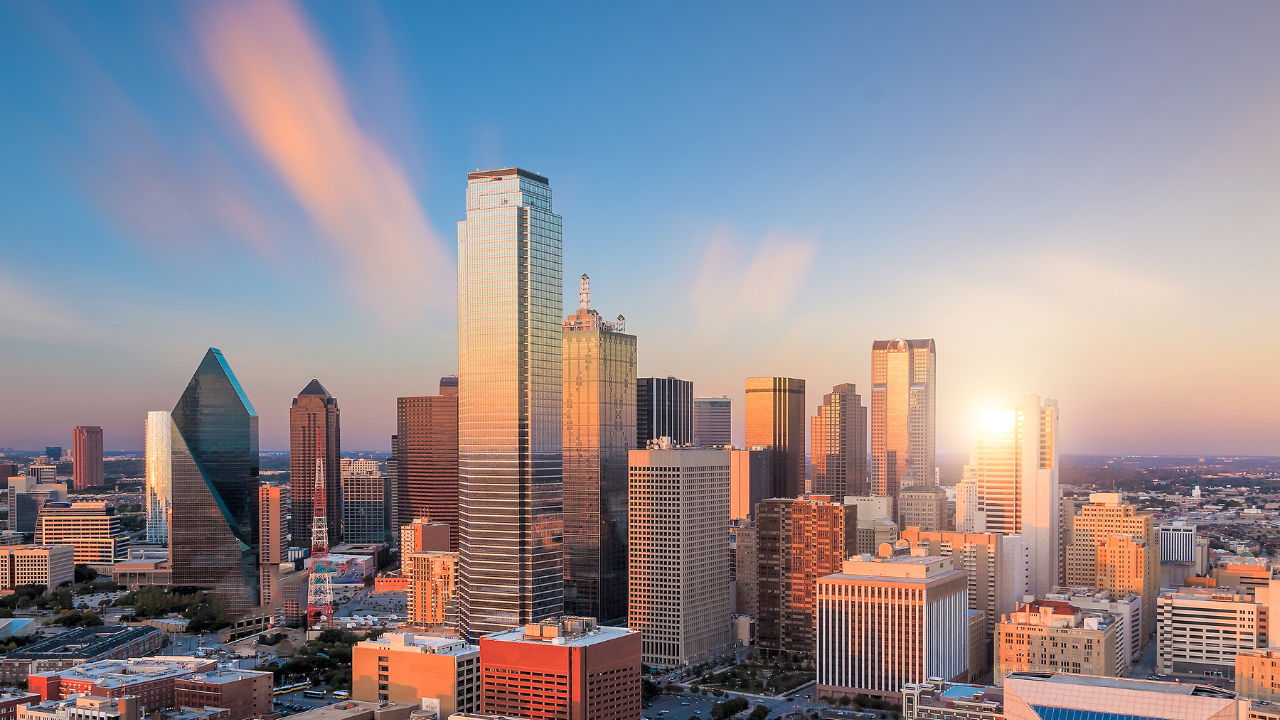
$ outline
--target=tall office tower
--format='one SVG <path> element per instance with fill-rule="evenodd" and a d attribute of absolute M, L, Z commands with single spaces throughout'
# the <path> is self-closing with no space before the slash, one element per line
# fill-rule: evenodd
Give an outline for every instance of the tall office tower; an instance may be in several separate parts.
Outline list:
<path fill-rule="evenodd" d="M 774 450 L 773 469 L 768 497 L 797 497 L 804 491 L 806 446 L 805 439 L 805 380 L 781 377 L 756 377 L 746 379 L 746 446 L 770 448 Z"/>
<path fill-rule="evenodd" d="M 171 475 L 172 463 L 171 414 L 167 411 L 149 411 L 145 431 L 146 456 L 145 463 L 147 542 L 151 544 L 163 544 L 168 542 L 169 532 L 169 516 L 172 503 L 172 490 Z"/>
<path fill-rule="evenodd" d="M 730 646 L 730 611 L 727 557 L 728 547 L 729 451 L 701 449 L 649 449 L 629 452 L 629 628 L 642 631 L 644 663 L 656 666 L 671 667 L 710 659 Z"/>
<path fill-rule="evenodd" d="M 261 577 L 261 607 L 277 607 L 284 601 L 279 586 L 279 565 L 285 561 L 286 541 L 284 535 L 284 527 L 286 516 L 281 488 L 273 485 L 260 485 L 259 490 L 259 562 Z"/>
<path fill-rule="evenodd" d="M 4 480 L 11 477 L 18 477 L 18 466 L 15 462 L 0 461 L 0 480 Z"/>
<path fill-rule="evenodd" d="M 243 615 L 259 604 L 259 439 L 257 414 L 220 350 L 210 347 L 171 414 L 172 482 L 173 503 L 170 512 L 170 559 L 174 586 L 201 587 L 224 598 L 229 615 Z"/>
<path fill-rule="evenodd" d="M 451 552 L 415 552 L 403 555 L 402 572 L 409 577 L 407 611 L 409 624 L 415 628 L 440 630 L 450 632 L 456 630 L 457 614 L 456 592 L 457 588 L 457 566 L 458 554 Z"/>
<path fill-rule="evenodd" d="M 103 502 L 48 502 L 41 510 L 36 526 L 35 543 L 39 545 L 51 545 L 66 544 L 74 546 L 75 563 L 101 566 L 110 565 L 125 558 L 130 536 L 122 530 L 119 516 L 111 504 Z"/>
<path fill-rule="evenodd" d="M 63 453 L 63 448 L 59 446 L 47 446 L 45 454 L 48 463 L 52 464 L 56 464 L 61 461 Z"/>
<path fill-rule="evenodd" d="M 327 527 L 330 546 L 343 542 L 340 454 L 340 414 L 337 401 L 317 379 L 312 379 L 294 400 L 289 412 L 290 432 L 290 476 L 296 487 L 308 490 L 293 493 L 289 528 L 293 543 L 298 547 L 309 547 L 312 531 L 313 486 L 316 475 L 317 459 L 322 459 L 325 470 L 325 498 Z"/>
<path fill-rule="evenodd" d="M 863 406 L 854 384 L 846 383 L 834 387 L 832 392 L 823 396 L 823 402 L 811 420 L 811 453 L 813 472 L 813 492 L 841 497 L 848 495 L 861 496 L 868 495 L 870 490 L 867 478 L 867 409 Z"/>
<path fill-rule="evenodd" d="M 548 179 L 516 167 L 468 174 L 467 220 L 458 224 L 459 478 L 459 546 L 461 565 L 460 623 L 466 636 L 475 637 L 561 614 L 563 603 L 562 526 L 562 331 L 561 218 L 553 213 Z"/>
<path fill-rule="evenodd" d="M 391 435 L 391 450 L 385 464 L 385 471 L 389 480 L 388 493 L 389 512 L 393 529 L 392 538 L 393 548 L 399 537 L 396 529 L 405 524 L 400 499 L 401 495 L 400 478 L 398 467 L 398 435 Z"/>
<path fill-rule="evenodd" d="M 920 548 L 910 553 L 876 558 L 856 558 L 844 561 L 841 573 L 826 576 L 817 580 L 817 696 L 839 698 L 866 695 L 898 699 L 905 683 L 923 683 L 929 678 L 963 679 L 969 667 L 969 615 L 966 572 L 956 568 L 953 558 L 926 556 Z"/>
<path fill-rule="evenodd" d="M 378 464 L 375 460 L 364 458 L 341 458 L 343 531 L 345 543 L 391 543 L 392 527 L 388 500 L 390 479 L 378 470 Z"/>
<path fill-rule="evenodd" d="M 757 504 L 768 497 L 772 484 L 771 480 L 773 471 L 773 450 L 756 448 L 751 450 L 731 450 L 731 461 L 730 518 L 737 520 L 748 520 L 754 518 Z"/>
<path fill-rule="evenodd" d="M 832 501 L 831 496 L 811 495 L 803 499 L 775 498 L 764 500 L 757 507 L 758 545 L 758 613 L 756 617 L 757 647 L 766 651 L 808 654 L 815 642 L 815 585 L 817 578 L 841 571 L 843 561 L 856 553 L 857 506 Z"/>
<path fill-rule="evenodd" d="M 1001 615 L 1013 612 L 1027 591 L 1029 573 L 1026 545 L 1019 536 L 1005 536 L 995 533 L 930 532 L 910 527 L 902 530 L 901 537 L 912 548 L 924 548 L 927 555 L 953 557 L 957 568 L 965 570 L 968 575 L 968 594 L 969 608 L 983 614 L 985 633 L 993 632 Z"/>
<path fill-rule="evenodd" d="M 936 485 L 916 485 L 902 488 L 899 495 L 899 515 L 901 528 L 916 527 L 925 531 L 942 531 L 946 529 L 947 515 L 947 502 L 945 490 Z"/>
<path fill-rule="evenodd" d="M 967 477 L 956 484 L 956 501 L 955 528 L 956 532 L 969 533 L 976 532 L 985 525 L 978 520 L 977 511 L 978 504 L 977 483 Z"/>
<path fill-rule="evenodd" d="M 1159 538 L 1160 558 L 1162 562 L 1194 562 L 1197 542 L 1197 526 L 1183 521 L 1174 521 L 1158 526 Z"/>
<path fill-rule="evenodd" d="M 701 447 L 724 447 L 732 444 L 731 400 L 726 396 L 694 399 L 694 445 Z"/>
<path fill-rule="evenodd" d="M 1074 587 L 1086 586 L 1116 592 L 1132 591 L 1142 595 L 1143 638 L 1149 637 L 1153 629 L 1156 597 L 1159 589 L 1159 554 L 1157 533 L 1151 515 L 1139 515 L 1132 504 L 1123 501 L 1118 493 L 1094 493 L 1073 520 L 1072 543 L 1066 550 L 1066 585 Z"/>
<path fill-rule="evenodd" d="M 100 426 L 76 426 L 73 430 L 73 488 L 77 490 L 93 486 L 100 486 L 104 485 L 103 468 L 103 434 Z M 51 462 L 57 462 L 55 457 Z"/>
<path fill-rule="evenodd" d="M 758 526 L 753 522 L 743 522 L 738 525 L 735 531 L 735 546 L 734 551 L 735 561 L 736 609 L 737 613 L 754 617 L 758 614 L 759 601 Z"/>
<path fill-rule="evenodd" d="M 936 349 L 933 339 L 908 340 L 896 338 L 888 341 L 874 341 L 872 353 L 871 451 L 870 469 L 874 494 L 892 497 L 896 503 L 900 487 L 935 483 Z"/>
<path fill-rule="evenodd" d="M 690 444 L 694 442 L 693 381 L 680 380 L 669 376 L 665 378 L 651 377 L 637 379 L 636 396 L 636 447 L 644 449 L 650 441 L 669 436 L 672 444 L 678 446 Z"/>
<path fill-rule="evenodd" d="M 627 503 L 628 453 L 636 439 L 635 408 L 637 337 L 623 333 L 621 314 L 617 324 L 605 321 L 590 306 L 589 277 L 583 274 L 581 280 L 578 312 L 563 322 L 564 612 L 569 615 L 593 617 L 606 624 L 625 619 L 627 611 Z"/>
<path fill-rule="evenodd" d="M 458 378 L 453 375 L 440 378 L 439 395 L 404 397 L 397 399 L 397 418 L 396 453 L 401 516 L 393 524 L 401 526 L 420 518 L 448 524 L 451 529 L 451 550 L 457 550 L 459 533 L 459 407 Z"/>
<path fill-rule="evenodd" d="M 1059 584 L 1060 498 L 1057 464 L 1057 402 L 1028 394 L 1015 410 L 987 412 L 979 431 L 977 444 L 964 475 L 975 483 L 978 501 L 974 530 L 1022 535 L 1031 548 L 1033 565 L 1032 594 L 1043 595 Z"/>
<path fill-rule="evenodd" d="M 1073 532 L 1075 519 L 1078 514 L 1083 502 L 1077 500 L 1073 497 L 1063 497 L 1060 502 L 1060 518 L 1058 555 L 1059 559 L 1059 584 L 1065 586 L 1067 581 L 1067 553 L 1073 542 L 1074 533 Z"/>
<path fill-rule="evenodd" d="M 7 479 L 7 496 L 8 510 L 6 530 L 27 533 L 35 533 L 40 510 L 48 502 L 64 502 L 68 500 L 68 489 L 66 483 L 37 482 L 38 478 L 31 476 L 14 476 Z"/>

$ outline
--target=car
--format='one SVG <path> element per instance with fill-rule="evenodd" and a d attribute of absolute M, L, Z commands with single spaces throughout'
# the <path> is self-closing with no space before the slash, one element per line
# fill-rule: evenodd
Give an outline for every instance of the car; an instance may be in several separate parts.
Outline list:
<path fill-rule="evenodd" d="M 682 701 L 681 704 L 683 706 L 689 706 L 690 704 L 690 702 L 686 701 Z"/>

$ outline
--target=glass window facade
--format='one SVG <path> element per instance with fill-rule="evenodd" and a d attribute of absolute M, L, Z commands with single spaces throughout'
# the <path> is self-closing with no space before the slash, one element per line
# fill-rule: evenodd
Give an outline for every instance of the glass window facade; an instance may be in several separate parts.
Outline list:
<path fill-rule="evenodd" d="M 173 585 L 207 588 L 223 598 L 231 615 L 244 614 L 259 604 L 258 544 L 259 528 L 258 504 L 259 448 L 258 416 L 219 350 L 210 348 L 171 414 L 171 478 L 173 498 L 169 530 Z"/>
<path fill-rule="evenodd" d="M 546 178 L 516 168 L 473 173 L 468 176 L 467 219 L 458 225 L 459 479 L 459 542 L 462 582 L 460 620 L 463 629 L 471 638 L 562 613 L 563 600 L 562 534 L 561 367 L 562 268 L 561 218 L 551 212 L 551 191 Z"/>
<path fill-rule="evenodd" d="M 172 504 L 171 479 L 171 414 L 167 411 L 150 411 L 148 415 L 145 431 L 146 456 L 147 530 L 147 543 L 160 544 L 168 543 L 169 517 Z"/>

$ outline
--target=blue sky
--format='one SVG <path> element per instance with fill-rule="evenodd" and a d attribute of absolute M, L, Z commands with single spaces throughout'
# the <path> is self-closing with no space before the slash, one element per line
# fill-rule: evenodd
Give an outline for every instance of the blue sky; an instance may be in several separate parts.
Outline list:
<path fill-rule="evenodd" d="M 692 378 L 697 394 L 733 396 L 740 438 L 743 377 L 783 374 L 808 380 L 810 407 L 835 383 L 854 382 L 867 391 L 871 341 L 899 336 L 938 339 L 939 451 L 967 451 L 981 412 L 1033 392 L 1060 400 L 1063 452 L 1280 454 L 1280 293 L 1277 289 L 1280 80 L 1279 7 L 1261 3 L 994 4 L 645 4 L 638 7 L 232 3 L 4 5 L 0 19 L 0 448 L 68 444 L 73 424 L 102 424 L 108 448 L 140 449 L 146 410 L 171 408 L 208 345 L 221 347 L 262 417 L 262 448 L 286 449 L 288 402 L 315 374 L 340 400 L 345 448 L 385 449 L 394 427 L 394 397 L 434 392 L 437 377 L 456 371 L 454 255 L 467 171 L 515 164 L 549 176 L 564 225 L 564 275 L 571 305 L 579 273 L 591 274 L 595 304 L 607 317 L 622 312 L 639 338 L 641 373 Z"/>

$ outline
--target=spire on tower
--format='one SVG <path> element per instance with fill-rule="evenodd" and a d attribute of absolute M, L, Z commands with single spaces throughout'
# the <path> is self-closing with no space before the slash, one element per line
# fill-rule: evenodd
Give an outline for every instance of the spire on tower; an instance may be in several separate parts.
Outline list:
<path fill-rule="evenodd" d="M 590 310 L 590 298 L 589 277 L 585 272 L 580 278 L 579 306 L 580 310 Z"/>

